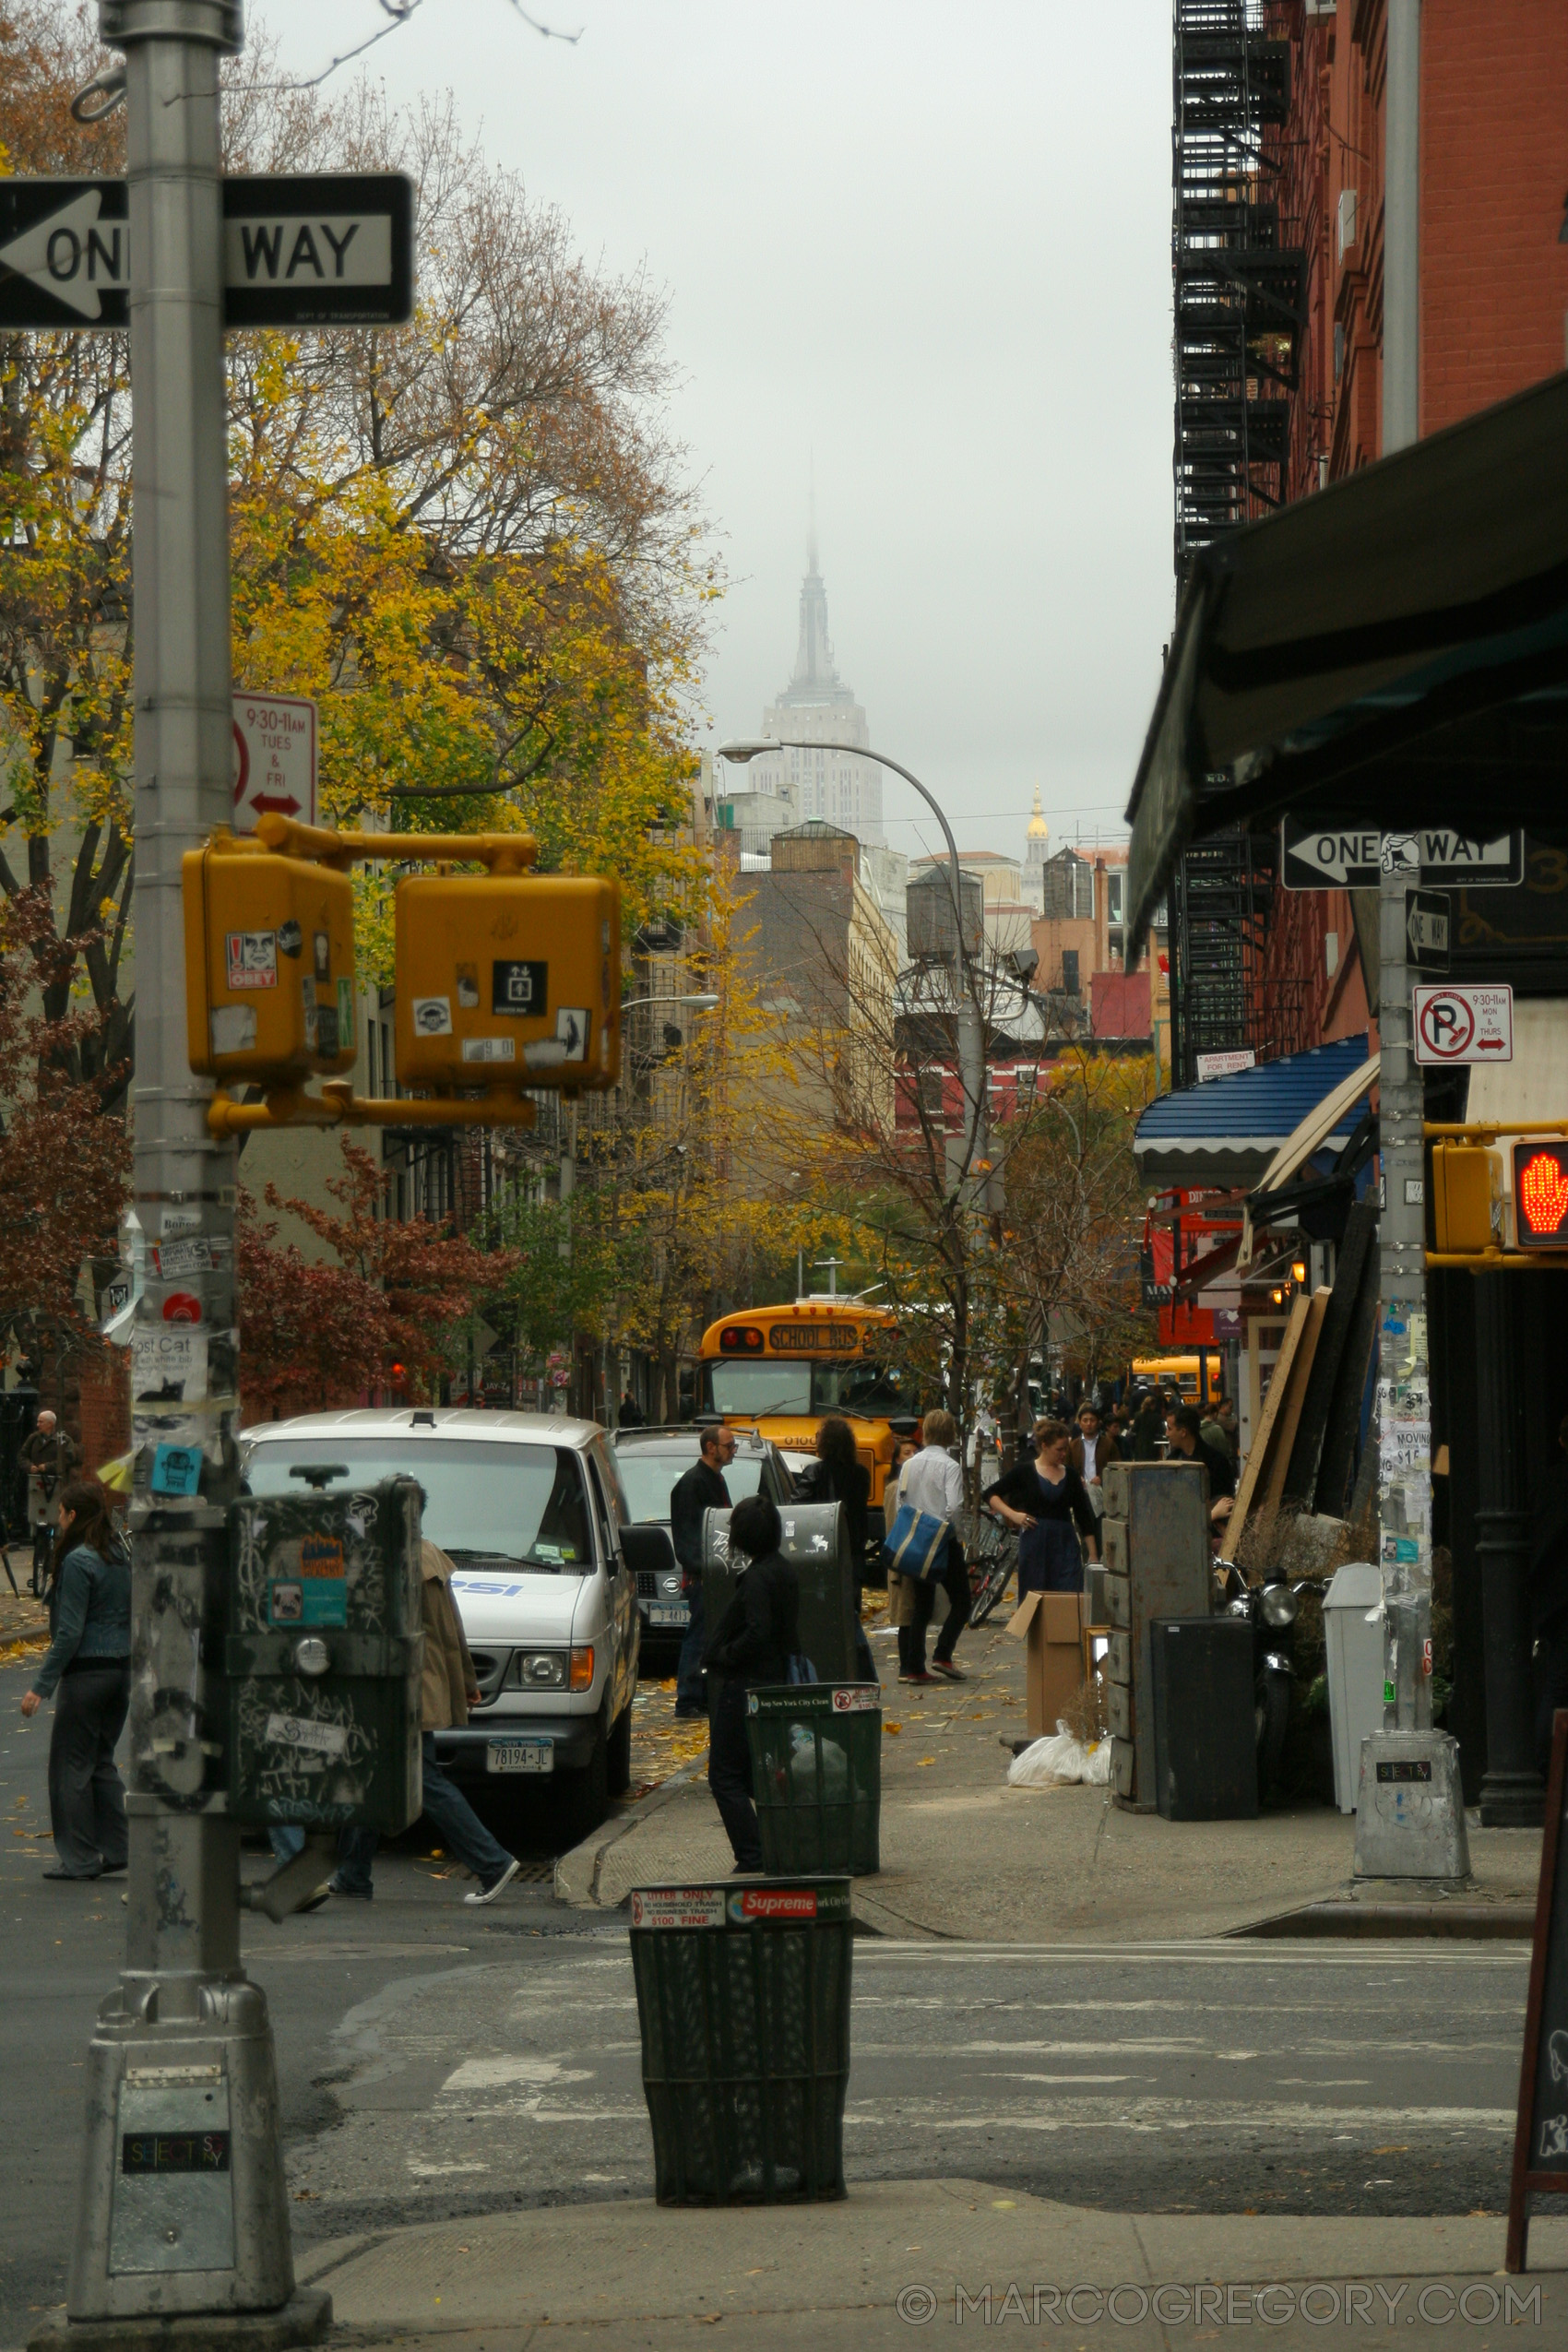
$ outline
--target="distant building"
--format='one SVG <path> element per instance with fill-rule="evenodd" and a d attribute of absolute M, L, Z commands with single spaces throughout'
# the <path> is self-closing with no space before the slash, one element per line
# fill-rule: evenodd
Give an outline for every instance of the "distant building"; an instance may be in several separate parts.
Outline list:
<path fill-rule="evenodd" d="M 866 712 L 838 674 L 828 633 L 826 600 L 814 531 L 808 546 L 808 569 L 801 588 L 797 655 L 791 679 L 764 713 L 761 734 L 783 742 L 791 738 L 821 748 L 785 750 L 753 761 L 746 774 L 753 793 L 775 795 L 789 812 L 788 824 L 815 820 L 842 827 L 868 848 L 880 848 L 884 841 L 881 766 L 845 746 L 870 746 Z"/>
<path fill-rule="evenodd" d="M 1025 897 L 1023 870 L 1017 859 L 995 851 L 960 851 L 960 869 L 981 884 L 984 932 L 987 945 L 999 955 L 1029 944 L 1033 909 Z M 927 855 L 911 862 L 915 876 L 947 869 L 947 857 L 945 853 Z"/>
<path fill-rule="evenodd" d="M 1039 958 L 1034 983 L 1043 991 L 1079 998 L 1090 1008 L 1093 1034 L 1124 1036 L 1135 1033 L 1151 1035 L 1162 1064 L 1170 1051 L 1168 934 L 1158 924 L 1152 933 L 1148 957 L 1134 975 L 1124 974 L 1124 921 L 1128 843 L 1123 842 L 1066 847 L 1039 863 L 1040 904 L 1031 924 L 1031 943 Z M 1112 989 L 1101 984 L 1114 975 L 1130 985 Z M 1142 979 L 1143 992 L 1131 984 Z"/>
<path fill-rule="evenodd" d="M 1044 818 L 1039 789 L 1034 793 L 1033 810 L 1027 829 L 1027 849 L 1022 879 L 1022 895 L 1037 914 L 1043 911 L 1044 865 L 1049 850 L 1050 829 Z"/>

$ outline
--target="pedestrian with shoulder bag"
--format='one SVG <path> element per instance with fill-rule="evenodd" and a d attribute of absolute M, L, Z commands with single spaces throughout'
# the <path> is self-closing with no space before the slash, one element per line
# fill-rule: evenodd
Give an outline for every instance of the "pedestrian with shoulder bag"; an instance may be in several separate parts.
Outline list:
<path fill-rule="evenodd" d="M 885 1540 L 889 1565 L 913 1587 L 913 1600 L 908 1621 L 898 1628 L 900 1682 L 922 1685 L 938 1679 L 962 1682 L 969 1678 L 952 1661 L 957 1638 L 969 1621 L 970 1595 L 962 1541 L 956 1530 L 964 1504 L 964 1475 L 953 1450 L 957 1444 L 957 1426 L 952 1414 L 938 1408 L 926 1414 L 921 1425 L 922 1448 L 902 1469 L 898 1482 L 897 1513 Z M 950 1603 L 928 1672 L 924 1642 L 940 1586 Z"/>
<path fill-rule="evenodd" d="M 57 1861 L 43 1876 L 54 1880 L 90 1880 L 125 1870 L 128 1857 L 125 1788 L 113 1757 L 128 1709 L 132 1573 L 128 1546 L 114 1524 L 105 1492 L 93 1479 L 72 1479 L 60 1491 L 53 1564 L 51 1645 L 31 1687 L 20 1700 L 23 1717 L 34 1716 L 46 1698 L 54 1697 L 48 1774 L 51 1823 Z"/>

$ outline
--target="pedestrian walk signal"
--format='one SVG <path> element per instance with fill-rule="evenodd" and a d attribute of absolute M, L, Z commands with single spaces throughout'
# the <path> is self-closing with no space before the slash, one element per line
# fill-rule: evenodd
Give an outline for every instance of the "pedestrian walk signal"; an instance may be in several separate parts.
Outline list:
<path fill-rule="evenodd" d="M 1568 1143 L 1531 1142 L 1515 1144 L 1513 1158 L 1516 1240 L 1521 1247 L 1568 1250 Z"/>
<path fill-rule="evenodd" d="M 424 874 L 399 881 L 394 897 L 398 1075 L 405 1086 L 445 1092 L 504 1088 L 597 1089 L 615 1085 L 620 1069 L 620 912 L 618 885 L 607 879 L 497 872 L 481 874 Z"/>
<path fill-rule="evenodd" d="M 349 876 L 309 860 L 270 854 L 255 837 L 236 837 L 220 826 L 204 848 L 183 857 L 188 1055 L 191 1070 L 224 1082 L 297 1085 L 313 1075 L 338 1076 L 352 1068 L 356 1056 L 352 885 Z"/>

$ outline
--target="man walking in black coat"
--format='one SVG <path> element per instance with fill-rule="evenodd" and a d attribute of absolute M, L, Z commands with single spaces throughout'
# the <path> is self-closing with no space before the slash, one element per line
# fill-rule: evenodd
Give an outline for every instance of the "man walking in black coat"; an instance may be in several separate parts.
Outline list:
<path fill-rule="evenodd" d="M 1235 1495 L 1237 1479 L 1235 1465 L 1203 1439 L 1201 1416 L 1195 1408 L 1181 1405 L 1170 1416 L 1167 1422 L 1170 1460 L 1197 1460 L 1208 1472 L 1210 1503 Z"/>
<path fill-rule="evenodd" d="M 705 1514 L 709 1508 L 730 1509 L 731 1500 L 723 1473 L 737 1451 L 734 1431 L 722 1424 L 711 1424 L 701 1431 L 699 1458 L 674 1485 L 671 1497 L 671 1539 L 682 1570 L 683 1588 L 690 1608 L 690 1621 L 678 1662 L 675 1714 L 679 1717 L 699 1717 L 706 1712 L 703 1687 L 703 1655 L 706 1637 L 703 1598 L 703 1526 Z"/>
<path fill-rule="evenodd" d="M 747 1689 L 785 1683 L 799 1643 L 799 1583 L 796 1570 L 778 1552 L 782 1522 L 772 1500 L 760 1494 L 744 1498 L 734 1509 L 730 1525 L 731 1559 L 740 1571 L 735 1594 L 714 1633 L 705 1656 L 709 1678 L 709 1785 L 733 1850 L 737 1874 L 761 1872 L 763 1861 L 746 1733 Z"/>

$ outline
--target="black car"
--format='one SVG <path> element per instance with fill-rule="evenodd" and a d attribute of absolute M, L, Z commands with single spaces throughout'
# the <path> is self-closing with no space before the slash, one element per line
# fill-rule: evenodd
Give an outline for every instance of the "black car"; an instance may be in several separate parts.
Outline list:
<path fill-rule="evenodd" d="M 670 1525 L 670 1496 L 676 1482 L 699 1458 L 700 1431 L 695 1426 L 617 1430 L 612 1440 L 632 1520 L 640 1526 Z M 690 1609 L 681 1588 L 681 1571 L 671 1550 L 667 1562 L 656 1569 L 639 1559 L 636 1570 L 636 1598 L 645 1645 L 678 1645 L 689 1625 Z M 751 1431 L 737 1430 L 735 1456 L 723 1474 L 733 1503 L 760 1491 L 782 1507 L 795 1498 L 791 1475 L 778 1448 Z"/>

